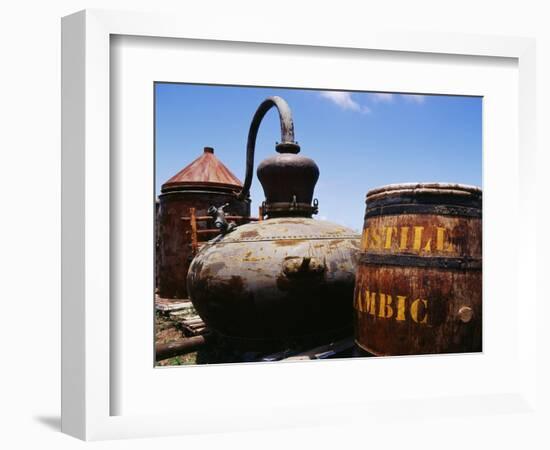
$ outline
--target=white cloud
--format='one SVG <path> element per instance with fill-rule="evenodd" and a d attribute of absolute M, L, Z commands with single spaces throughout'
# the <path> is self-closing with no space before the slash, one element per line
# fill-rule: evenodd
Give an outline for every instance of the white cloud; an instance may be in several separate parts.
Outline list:
<path fill-rule="evenodd" d="M 353 99 L 351 93 L 347 92 L 335 91 L 320 91 L 320 96 L 334 103 L 344 110 L 348 110 L 363 113 L 369 113 L 371 112 L 369 108 L 358 103 Z"/>
<path fill-rule="evenodd" d="M 367 114 L 371 113 L 372 111 L 368 106 L 360 104 L 352 97 L 352 93 L 340 91 L 320 91 L 320 96 L 330 101 L 340 107 L 342 109 Z M 391 103 L 398 97 L 403 98 L 406 102 L 418 104 L 424 103 L 426 99 L 426 95 L 406 94 L 378 93 L 367 93 L 368 99 L 371 105 L 379 103 Z"/>
<path fill-rule="evenodd" d="M 408 94 L 402 94 L 402 96 L 405 100 L 413 103 L 420 104 L 424 103 L 426 96 L 422 95 Z"/>
<path fill-rule="evenodd" d="M 394 98 L 394 94 L 388 93 L 372 93 L 368 95 L 371 97 L 372 101 L 376 103 L 380 102 L 389 103 L 387 102 L 392 102 Z"/>

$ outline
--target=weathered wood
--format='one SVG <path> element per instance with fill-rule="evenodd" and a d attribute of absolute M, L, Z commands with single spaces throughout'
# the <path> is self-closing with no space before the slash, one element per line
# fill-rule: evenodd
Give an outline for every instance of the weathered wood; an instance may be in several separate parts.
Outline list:
<path fill-rule="evenodd" d="M 198 316 L 193 316 L 186 319 L 180 320 L 178 323 L 178 327 L 187 335 L 195 336 L 196 335 L 203 334 L 208 332 L 208 330 L 202 319 Z"/>
<path fill-rule="evenodd" d="M 180 310 L 171 312 L 167 315 L 171 318 L 177 321 L 182 321 L 186 320 L 186 317 L 190 315 L 190 310 L 188 309 L 183 309 L 185 310 Z"/>
<path fill-rule="evenodd" d="M 164 312 L 169 313 L 167 312 L 172 312 L 189 310 L 194 308 L 190 300 L 178 300 L 164 299 L 156 297 L 155 300 L 155 307 L 157 311 Z"/>
<path fill-rule="evenodd" d="M 195 351 L 208 345 L 211 339 L 208 335 L 203 335 L 201 336 L 196 336 L 175 341 L 164 344 L 156 344 L 155 358 L 157 362 L 165 359 L 190 353 Z"/>
<path fill-rule="evenodd" d="M 354 298 L 356 343 L 364 350 L 375 355 L 394 355 L 481 351 L 482 309 L 482 233 L 481 210 L 482 194 L 480 189 L 468 186 L 432 184 L 394 185 L 370 191 L 367 196 L 367 205 Z"/>
<path fill-rule="evenodd" d="M 187 325 L 204 325 L 204 323 L 202 319 L 201 318 L 198 318 L 194 319 L 184 319 L 183 322 Z"/>
<path fill-rule="evenodd" d="M 188 323 L 193 323 L 198 322 L 203 323 L 203 321 L 201 317 L 197 315 L 196 315 L 189 317 L 184 320 Z"/>
<path fill-rule="evenodd" d="M 203 327 L 205 326 L 204 322 L 200 321 L 201 322 L 194 322 L 190 323 L 188 322 L 184 322 L 185 325 L 192 328 L 198 328 Z"/>

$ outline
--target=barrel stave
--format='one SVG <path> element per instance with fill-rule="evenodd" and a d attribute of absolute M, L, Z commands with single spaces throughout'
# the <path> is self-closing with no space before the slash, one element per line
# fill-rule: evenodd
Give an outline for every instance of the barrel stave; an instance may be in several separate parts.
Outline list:
<path fill-rule="evenodd" d="M 369 192 L 354 296 L 356 344 L 364 350 L 375 355 L 401 355 L 439 353 L 478 352 L 482 350 L 482 241 L 481 190 L 468 186 L 462 190 L 460 185 L 439 185 L 431 183 L 388 187 L 387 192 L 380 188 Z"/>

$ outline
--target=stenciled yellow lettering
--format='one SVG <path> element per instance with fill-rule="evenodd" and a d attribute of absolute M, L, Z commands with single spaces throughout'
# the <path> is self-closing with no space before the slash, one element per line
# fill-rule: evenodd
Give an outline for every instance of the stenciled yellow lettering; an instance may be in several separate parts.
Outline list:
<path fill-rule="evenodd" d="M 380 298 L 379 303 L 379 317 L 382 318 L 391 318 L 393 314 L 393 309 L 391 305 L 392 303 L 392 298 L 390 295 L 381 293 L 379 295 Z"/>
<path fill-rule="evenodd" d="M 425 227 L 419 226 L 415 226 L 414 228 L 413 249 L 416 250 L 420 250 L 421 247 L 422 235 L 424 228 Z"/>
<path fill-rule="evenodd" d="M 366 296 L 365 300 L 366 306 L 365 310 L 372 315 L 376 315 L 375 302 L 375 297 L 376 293 L 372 291 L 372 293 L 367 290 L 368 291 L 365 291 Z"/>
<path fill-rule="evenodd" d="M 414 322 L 422 324 L 426 324 L 427 322 L 428 317 L 427 310 L 427 301 L 423 299 L 417 299 L 412 302 L 410 309 L 411 316 Z M 418 316 L 418 311 L 420 302 L 422 302 L 422 303 L 424 307 L 424 317 L 420 320 Z"/>
<path fill-rule="evenodd" d="M 400 242 L 399 249 L 401 250 L 406 249 L 408 241 L 408 235 L 409 227 L 401 227 Z"/>
<path fill-rule="evenodd" d="M 380 248 L 381 246 L 381 237 L 378 229 L 375 228 L 371 230 L 371 244 L 370 248 Z"/>
<path fill-rule="evenodd" d="M 397 228 L 395 227 L 385 227 L 386 232 L 386 236 L 384 248 L 387 249 L 391 249 L 393 231 L 395 230 L 397 233 Z"/>
<path fill-rule="evenodd" d="M 437 251 L 443 251 L 444 246 L 445 232 L 445 228 L 441 227 L 437 227 L 436 236 L 436 247 Z"/>
<path fill-rule="evenodd" d="M 368 249 L 368 235 L 369 229 L 370 228 L 366 227 L 363 232 L 361 243 L 361 248 L 363 251 Z"/>
<path fill-rule="evenodd" d="M 364 312 L 363 305 L 362 293 L 362 289 L 360 287 L 357 291 L 355 301 L 355 309 L 361 312 Z"/>
<path fill-rule="evenodd" d="M 446 228 L 442 227 L 437 227 L 436 232 L 436 247 L 438 251 L 447 252 L 451 252 L 453 251 L 453 247 L 451 243 L 445 241 Z"/>
<path fill-rule="evenodd" d="M 397 299 L 397 311 L 396 320 L 399 321 L 405 321 L 405 304 L 406 296 L 399 296 L 398 294 Z"/>
<path fill-rule="evenodd" d="M 430 238 L 425 246 L 423 250 L 426 252 L 431 252 L 431 243 L 432 239 Z"/>

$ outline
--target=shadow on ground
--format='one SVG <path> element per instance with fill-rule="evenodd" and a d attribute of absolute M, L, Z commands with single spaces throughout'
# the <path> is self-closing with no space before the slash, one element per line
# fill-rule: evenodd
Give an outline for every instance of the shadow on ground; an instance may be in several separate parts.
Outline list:
<path fill-rule="evenodd" d="M 61 418 L 58 416 L 37 416 L 33 418 L 38 422 L 50 429 L 56 431 L 61 431 Z"/>

